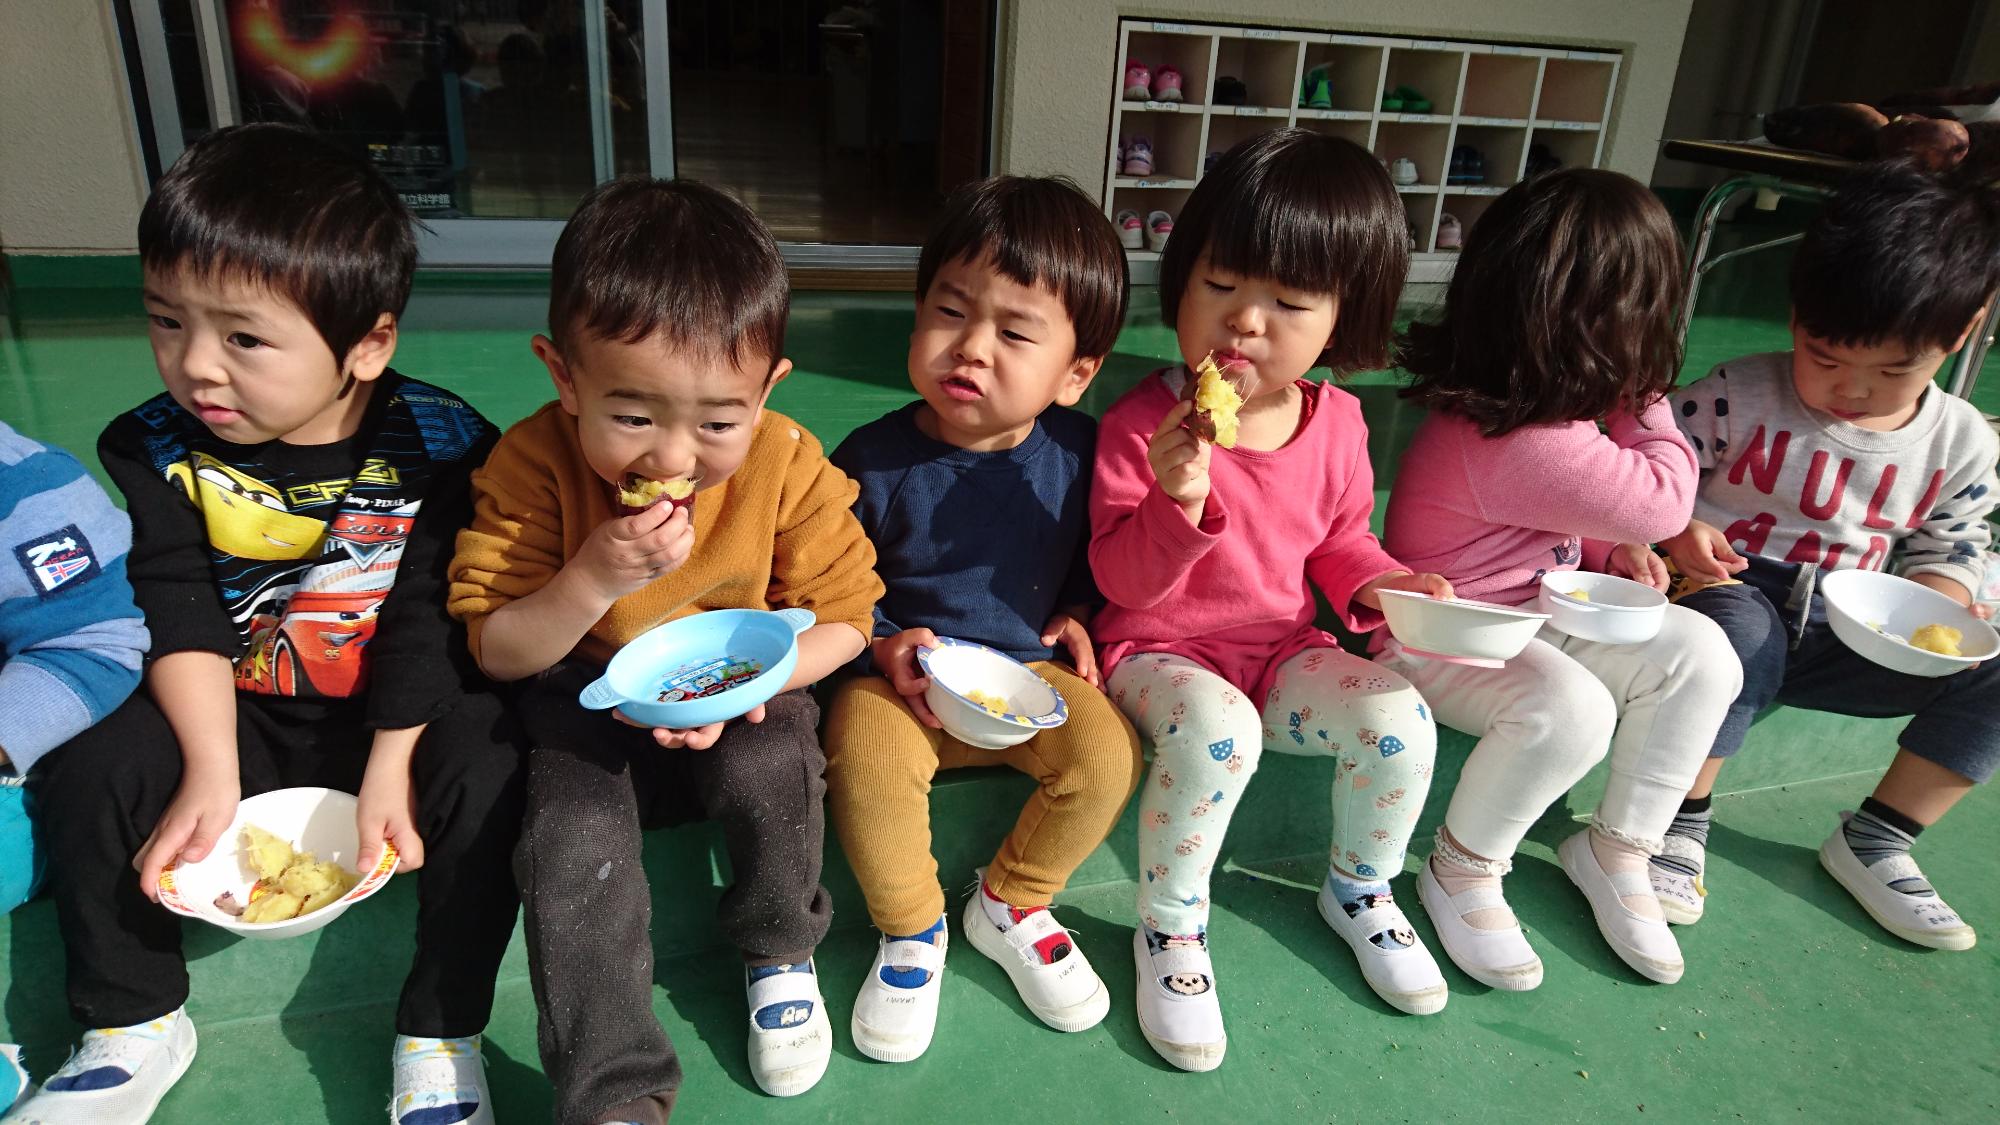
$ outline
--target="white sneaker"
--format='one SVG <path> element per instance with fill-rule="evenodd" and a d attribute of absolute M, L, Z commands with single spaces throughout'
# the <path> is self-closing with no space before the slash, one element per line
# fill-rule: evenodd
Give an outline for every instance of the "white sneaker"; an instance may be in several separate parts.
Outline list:
<path fill-rule="evenodd" d="M 1558 857 L 1571 882 L 1586 894 L 1601 935 L 1621 960 L 1645 977 L 1663 984 L 1675 983 L 1683 976 L 1685 965 L 1677 943 L 1666 920 L 1649 918 L 1624 905 L 1623 896 L 1650 897 L 1655 893 L 1647 872 L 1631 870 L 1611 874 L 1604 870 L 1591 846 L 1588 828 L 1567 838 L 1558 848 Z"/>
<path fill-rule="evenodd" d="M 1923 877 L 1920 868 L 1908 854 L 1883 859 L 1871 866 L 1864 866 L 1845 840 L 1844 823 L 1819 848 L 1820 863 L 1883 928 L 1903 939 L 1922 946 L 1944 950 L 1969 950 L 1976 944 L 1976 933 L 1941 897 L 1910 896 L 1888 886 L 1889 881 Z"/>
<path fill-rule="evenodd" d="M 812 1088 L 824 1074 L 831 1056 L 832 1035 L 813 963 L 809 960 L 805 966 L 780 966 L 781 971 L 753 978 L 746 968 L 746 979 L 749 1014 L 749 1064 L 753 1077 L 763 1092 L 776 1097 L 794 1096 Z"/>
<path fill-rule="evenodd" d="M 949 933 L 941 918 L 935 943 L 880 936 L 875 960 L 859 991 L 852 1014 L 851 1033 L 856 1048 L 868 1057 L 885 1062 L 908 1062 L 921 1056 L 931 1043 L 937 1020 Z M 924 984 L 914 987 L 891 985 L 882 978 L 886 967 L 917 969 L 928 975 Z"/>
<path fill-rule="evenodd" d="M 1145 927 L 1135 930 L 1134 947 L 1137 975 L 1136 1002 L 1138 1021 L 1146 1041 L 1167 1061 L 1186 1072 L 1212 1071 L 1222 1063 L 1227 1047 L 1213 967 L 1204 942 L 1174 942 L 1157 952 L 1150 951 Z M 1205 992 L 1184 991 L 1199 986 L 1204 977 L 1209 984 Z"/>
<path fill-rule="evenodd" d="M 1691 876 L 1663 868 L 1657 864 L 1649 864 L 1649 878 L 1654 893 L 1668 922 L 1677 925 L 1693 925 L 1703 917 L 1707 892 L 1702 874 Z M 1705 848 L 1700 842 L 1686 836 L 1669 833 L 1664 837 L 1662 855 L 1686 860 L 1704 871 L 1706 863 Z"/>
<path fill-rule="evenodd" d="M 398 1035 L 393 1053 L 393 1094 L 389 1116 L 392 1125 L 493 1125 L 494 1120 L 479 1036 L 460 1039 L 433 1039 Z"/>
<path fill-rule="evenodd" d="M 137 1125 L 148 1120 L 164 1096 L 188 1069 L 196 1052 L 197 1035 L 183 1008 L 153 1022 L 155 1026 L 171 1020 L 163 1039 L 131 1034 L 123 1028 L 86 1031 L 78 1050 L 43 1084 L 42 1089 L 5 1118 L 6 1125 L 98 1125 L 112 1123 Z"/>
<path fill-rule="evenodd" d="M 1446 1007 L 1448 987 L 1437 964 L 1391 896 L 1370 896 L 1368 907 L 1351 918 L 1333 891 L 1330 875 L 1318 893 L 1318 907 L 1323 920 L 1350 945 L 1368 985 L 1388 1004 L 1409 1014 L 1432 1014 Z M 1377 946 L 1370 938 L 1385 931 L 1408 940 L 1408 945 Z"/>
<path fill-rule="evenodd" d="M 1477 888 L 1447 897 L 1427 860 L 1418 874 L 1419 898 L 1431 920 L 1449 957 L 1466 975 L 1494 989 L 1523 992 L 1538 987 L 1543 978 L 1543 966 L 1518 925 L 1500 931 L 1474 927 L 1464 921 L 1464 915 L 1483 909 L 1510 909 L 1498 887 Z"/>
<path fill-rule="evenodd" d="M 1098 1025 L 1108 1012 L 1110 994 L 1071 935 L 1046 909 L 1029 912 L 1004 932 L 987 916 L 980 899 L 984 892 L 983 871 L 979 882 L 967 904 L 961 924 L 973 947 L 1003 967 L 1028 1008 L 1048 1026 L 1064 1032 L 1079 1032 Z M 1068 944 L 1068 953 L 1052 963 L 1045 962 L 1036 946 L 1053 937 Z"/>

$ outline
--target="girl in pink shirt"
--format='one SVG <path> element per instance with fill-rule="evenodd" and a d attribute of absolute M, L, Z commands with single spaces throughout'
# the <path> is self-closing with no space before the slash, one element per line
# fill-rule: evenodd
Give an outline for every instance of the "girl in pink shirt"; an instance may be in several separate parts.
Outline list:
<path fill-rule="evenodd" d="M 1139 927 L 1134 939 L 1139 1023 L 1152 1046 L 1179 1068 L 1208 1071 L 1222 1062 L 1226 1040 L 1207 943 L 1208 892 L 1219 845 L 1264 750 L 1332 757 L 1335 840 L 1319 910 L 1357 955 L 1366 981 L 1390 1003 L 1408 1012 L 1437 1012 L 1446 1002 L 1446 982 L 1389 893 L 1430 781 L 1436 733 L 1420 696 L 1401 677 L 1341 651 L 1315 624 L 1314 585 L 1354 630 L 1379 624 L 1379 589 L 1450 592 L 1436 575 L 1416 575 L 1384 552 L 1368 529 L 1374 488 L 1360 409 L 1350 394 L 1303 378 L 1316 364 L 1342 371 L 1385 365 L 1397 293 L 1407 268 L 1403 206 L 1380 163 L 1349 141 L 1287 129 L 1233 147 L 1193 191 L 1161 262 L 1161 303 L 1187 364 L 1157 371 L 1110 408 L 1100 426 L 1092 504 L 1091 565 L 1108 605 L 1093 622 L 1112 696 L 1155 748 L 1154 767 L 1141 788 Z M 1213 353 L 1245 397 L 1233 449 L 1198 440 L 1186 427 L 1192 405 L 1179 399 L 1191 366 Z"/>
<path fill-rule="evenodd" d="M 1405 395 L 1432 408 L 1403 457 L 1387 512 L 1385 543 L 1410 565 L 1443 572 L 1461 596 L 1512 605 L 1535 602 L 1543 574 L 1583 566 L 1666 590 L 1666 566 L 1646 546 L 1687 526 L 1697 481 L 1696 461 L 1662 397 L 1674 384 L 1679 358 L 1672 322 L 1682 293 L 1679 241 L 1666 211 L 1643 185 L 1616 173 L 1584 169 L 1550 173 L 1508 190 L 1473 228 L 1450 285 L 1441 323 L 1414 325 L 1398 359 L 1417 377 Z M 1647 978 L 1670 984 L 1683 973 L 1682 957 L 1652 891 L 1646 869 L 1741 685 L 1741 668 L 1720 628 L 1699 613 L 1670 605 L 1658 636 L 1640 645 L 1610 645 L 1576 639 L 1548 627 L 1504 668 L 1474 667 L 1411 653 L 1383 632 L 1377 658 L 1421 689 L 1444 724 L 1482 736 L 1466 763 L 1417 889 L 1449 956 L 1470 976 L 1498 989 L 1525 990 L 1540 984 L 1543 969 L 1501 893 L 1501 879 L 1529 827 L 1610 751 L 1610 777 L 1590 826 L 1560 845 L 1560 863 L 1591 904 L 1602 935 L 1622 959 Z"/>

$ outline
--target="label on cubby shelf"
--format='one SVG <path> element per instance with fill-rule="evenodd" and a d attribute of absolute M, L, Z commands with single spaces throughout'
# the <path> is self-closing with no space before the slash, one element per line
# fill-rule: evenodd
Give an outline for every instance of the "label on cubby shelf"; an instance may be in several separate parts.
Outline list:
<path fill-rule="evenodd" d="M 1530 55 L 1540 53 L 1533 49 L 1515 45 L 1497 44 L 1488 45 L 1489 52 L 1496 55 Z"/>
<path fill-rule="evenodd" d="M 1435 51 L 1460 51 L 1460 45 L 1441 41 L 1411 40 L 1411 49 Z"/>
<path fill-rule="evenodd" d="M 1207 29 L 1197 27 L 1193 25 L 1169 22 L 1155 21 L 1150 24 L 1150 30 L 1159 33 L 1184 34 L 1207 34 Z"/>
<path fill-rule="evenodd" d="M 1460 116 L 1460 125 L 1499 127 L 1522 127 L 1527 123 L 1523 120 L 1499 117 L 1469 116 Z"/>
<path fill-rule="evenodd" d="M 1132 180 L 1121 180 L 1118 186 L 1144 189 L 1159 188 L 1175 188 L 1185 186 L 1188 181 L 1176 179 L 1142 179 Z"/>
<path fill-rule="evenodd" d="M 1235 107 L 1235 114 L 1240 117 L 1256 117 L 1268 115 L 1285 115 L 1288 111 L 1276 109 L 1269 109 L 1262 107 L 1246 105 Z"/>
<path fill-rule="evenodd" d="M 1378 47 L 1383 45 L 1386 41 L 1379 38 L 1334 33 L 1325 37 L 1326 42 L 1334 44 Z"/>
<path fill-rule="evenodd" d="M 1590 122 L 1583 122 L 1552 120 L 1542 120 L 1535 123 L 1537 128 L 1553 131 L 1575 131 L 1582 132 L 1596 130 L 1597 124 Z"/>
<path fill-rule="evenodd" d="M 1272 40 L 1292 38 L 1292 34 L 1275 29 L 1261 28 L 1247 28 L 1243 30 L 1244 38 Z"/>
<path fill-rule="evenodd" d="M 1175 113 L 1190 112 L 1200 112 L 1201 106 L 1183 102 L 1167 102 L 1148 100 L 1141 102 L 1125 102 L 1126 108 L 1148 112 Z"/>

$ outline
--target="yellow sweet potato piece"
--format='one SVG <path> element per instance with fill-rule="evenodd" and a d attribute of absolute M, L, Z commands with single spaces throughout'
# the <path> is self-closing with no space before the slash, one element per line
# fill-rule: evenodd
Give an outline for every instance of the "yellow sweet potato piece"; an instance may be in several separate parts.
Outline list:
<path fill-rule="evenodd" d="M 241 831 L 241 851 L 246 864 L 261 879 L 276 879 L 295 862 L 295 853 L 290 843 L 259 827 L 247 824 Z"/>
<path fill-rule="evenodd" d="M 1960 646 L 1964 636 L 1959 629 L 1940 624 L 1931 624 L 1920 627 L 1913 633 L 1908 642 L 1911 647 L 1944 655 L 1957 656 L 1963 655 Z"/>
<path fill-rule="evenodd" d="M 250 924 L 276 922 L 291 919 L 299 914 L 303 903 L 300 898 L 280 890 L 260 897 L 246 907 L 240 920 Z"/>

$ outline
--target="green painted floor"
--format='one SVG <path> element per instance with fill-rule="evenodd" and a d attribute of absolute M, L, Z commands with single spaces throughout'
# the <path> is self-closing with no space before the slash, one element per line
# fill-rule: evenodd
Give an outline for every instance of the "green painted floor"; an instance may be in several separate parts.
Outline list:
<path fill-rule="evenodd" d="M 873 946 L 845 872 L 828 868 L 841 915 L 819 958 L 840 1045 L 826 1081 L 804 1098 L 781 1102 L 759 1096 L 746 1073 L 739 977 L 733 964 L 703 953 L 712 888 L 661 890 L 656 1008 L 681 1050 L 688 1075 L 678 1121 L 912 1120 L 943 1115 L 1071 1121 L 1138 1120 L 1364 1121 L 1804 1118 L 1822 1121 L 1993 1120 L 2000 1116 L 2000 967 L 1991 943 L 1966 954 L 1925 953 L 1884 936 L 1817 867 L 1813 852 L 1840 810 L 1869 791 L 1884 728 L 1780 713 L 1758 725 L 1759 750 L 1731 774 L 1747 792 L 1718 802 L 1710 919 L 1682 935 L 1691 972 L 1675 987 L 1647 986 L 1611 959 L 1551 856 L 1590 786 L 1538 826 L 1509 889 L 1549 967 L 1547 984 L 1531 995 L 1492 994 L 1449 969 L 1454 999 L 1440 1017 L 1402 1017 L 1376 1001 L 1312 906 L 1312 859 L 1249 860 L 1216 881 L 1214 939 L 1232 1046 L 1228 1064 L 1209 1076 L 1167 1071 L 1139 1036 L 1131 1012 L 1129 848 L 1115 838 L 1082 871 L 1063 911 L 1114 992 L 1111 1020 L 1077 1037 L 1046 1031 L 1019 1007 L 1002 972 L 961 942 L 953 956 L 939 1040 L 922 1061 L 894 1067 L 867 1062 L 848 1045 L 845 1020 Z M 202 1062 L 155 1119 L 163 1123 L 369 1121 L 383 1114 L 393 993 L 408 955 L 412 894 L 399 884 L 315 941 L 244 943 L 190 929 Z M 89 454 L 105 419 L 157 391 L 129 262 L 65 271 L 27 264 L 0 326 L 0 418 L 37 437 Z M 501 425 L 517 420 L 550 396 L 526 342 L 545 310 L 545 278 L 424 276 L 407 315 L 398 368 L 457 389 Z M 797 296 L 787 349 L 799 367 L 773 400 L 832 446 L 850 430 L 909 399 L 903 364 L 910 303 L 903 297 L 809 293 Z M 72 1033 L 61 1000 L 60 944 L 46 900 L 0 922 L 0 1038 L 24 1041 L 37 1074 L 58 1063 Z M 1688 349 L 1687 378 L 1732 355 L 1785 346 L 1782 266 L 1754 259 L 1711 284 Z M 1928 872 L 1969 919 L 2000 931 L 2000 888 L 1989 858 L 2000 850 L 2000 805 L 1981 793 L 1923 839 Z M 550 1097 L 534 1053 L 533 1012 L 518 935 L 504 972 L 488 1053 L 502 1122 L 546 1121 Z M 1262 825 L 1241 831 L 1237 856 L 1294 856 L 1316 850 L 1325 813 L 1307 765 L 1285 762 L 1265 771 Z M 970 776 L 939 787 L 937 828 L 979 837 L 939 844 L 969 858 L 992 845 L 1021 789 L 1013 779 Z M 1084 406 L 1096 413 L 1174 350 L 1151 290 L 1140 290 L 1116 352 Z M 1357 377 L 1383 488 L 1420 414 L 1397 402 L 1390 373 Z M 672 833 L 648 844 L 651 867 L 704 884 L 710 844 L 698 834 Z M 2000 413 L 1998 359 L 1976 399 Z"/>

